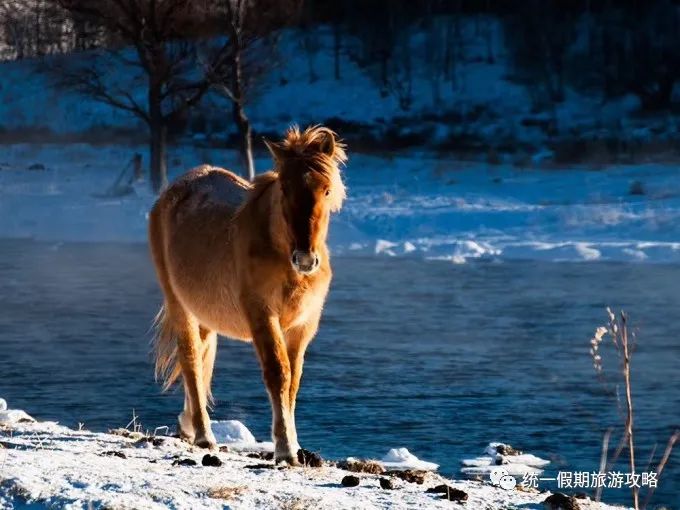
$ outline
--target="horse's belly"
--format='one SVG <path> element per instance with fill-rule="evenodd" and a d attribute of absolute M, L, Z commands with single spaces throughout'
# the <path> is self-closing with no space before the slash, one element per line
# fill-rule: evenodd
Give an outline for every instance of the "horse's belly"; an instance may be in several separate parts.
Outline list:
<path fill-rule="evenodd" d="M 203 293 L 192 297 L 185 291 L 180 297 L 183 305 L 191 314 L 195 316 L 201 326 L 214 331 L 221 335 L 240 340 L 249 341 L 251 337 L 250 329 L 244 315 L 238 303 L 226 293 L 216 296 L 210 296 Z"/>

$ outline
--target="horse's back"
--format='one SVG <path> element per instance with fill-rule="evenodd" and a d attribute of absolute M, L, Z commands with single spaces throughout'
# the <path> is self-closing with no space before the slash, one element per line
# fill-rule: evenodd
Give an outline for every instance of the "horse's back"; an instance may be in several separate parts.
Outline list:
<path fill-rule="evenodd" d="M 191 170 L 175 181 L 164 193 L 160 200 L 165 200 L 174 210 L 176 217 L 200 215 L 217 210 L 222 214 L 226 212 L 233 214 L 240 206 L 246 198 L 248 191 L 251 187 L 250 183 L 237 175 L 227 170 L 207 165 L 202 165 Z"/>

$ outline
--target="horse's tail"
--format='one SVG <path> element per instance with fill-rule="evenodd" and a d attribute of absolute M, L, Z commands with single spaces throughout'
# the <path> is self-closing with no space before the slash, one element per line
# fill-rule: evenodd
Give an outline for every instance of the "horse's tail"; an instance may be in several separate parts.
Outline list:
<path fill-rule="evenodd" d="M 168 313 L 168 300 L 173 296 L 165 259 L 165 251 L 161 211 L 163 207 L 163 197 L 161 197 L 150 212 L 149 219 L 149 245 L 164 296 L 165 301 L 155 318 L 153 325 L 155 332 L 153 342 L 153 346 L 155 357 L 155 379 L 163 382 L 163 391 L 169 389 L 176 381 L 181 374 L 181 368 L 178 361 L 178 355 L 177 336 L 173 328 L 172 321 Z"/>
<path fill-rule="evenodd" d="M 177 337 L 173 330 L 171 323 L 166 312 L 166 307 L 164 304 L 160 309 L 154 320 L 155 333 L 153 343 L 155 359 L 155 377 L 157 381 L 161 381 L 163 385 L 163 391 L 169 389 L 177 380 L 181 374 L 181 369 L 177 355 Z"/>

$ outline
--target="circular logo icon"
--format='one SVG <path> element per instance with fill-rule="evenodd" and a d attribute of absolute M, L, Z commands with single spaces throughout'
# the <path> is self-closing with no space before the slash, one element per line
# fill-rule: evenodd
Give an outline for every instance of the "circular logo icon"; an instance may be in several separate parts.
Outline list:
<path fill-rule="evenodd" d="M 490 478 L 491 482 L 495 485 L 499 484 L 502 477 L 509 475 L 508 471 L 504 468 L 500 466 L 496 466 L 491 470 L 490 474 Z"/>
<path fill-rule="evenodd" d="M 501 477 L 499 481 L 499 486 L 504 489 L 507 490 L 512 490 L 516 485 L 516 481 L 514 477 L 506 474 Z"/>

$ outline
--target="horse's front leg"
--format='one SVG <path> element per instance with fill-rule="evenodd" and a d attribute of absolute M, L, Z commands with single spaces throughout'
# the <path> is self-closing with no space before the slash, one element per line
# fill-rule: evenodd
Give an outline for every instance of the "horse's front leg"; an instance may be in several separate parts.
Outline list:
<path fill-rule="evenodd" d="M 318 316 L 304 324 L 292 328 L 285 333 L 285 339 L 287 347 L 288 356 L 291 368 L 291 379 L 289 395 L 291 422 L 291 434 L 297 443 L 297 436 L 295 418 L 295 411 L 297 395 L 300 385 L 304 362 L 304 358 L 307 347 L 315 335 L 318 328 L 319 317 Z"/>
<path fill-rule="evenodd" d="M 250 320 L 253 340 L 263 372 L 263 377 L 271 402 L 273 418 L 272 429 L 273 440 L 275 445 L 275 459 L 276 463 L 287 461 L 290 465 L 298 465 L 297 454 L 299 447 L 292 432 L 295 428 L 290 426 L 292 422 L 290 402 L 291 368 L 286 347 L 279 323 L 278 318 L 267 313 L 256 313 Z"/>

